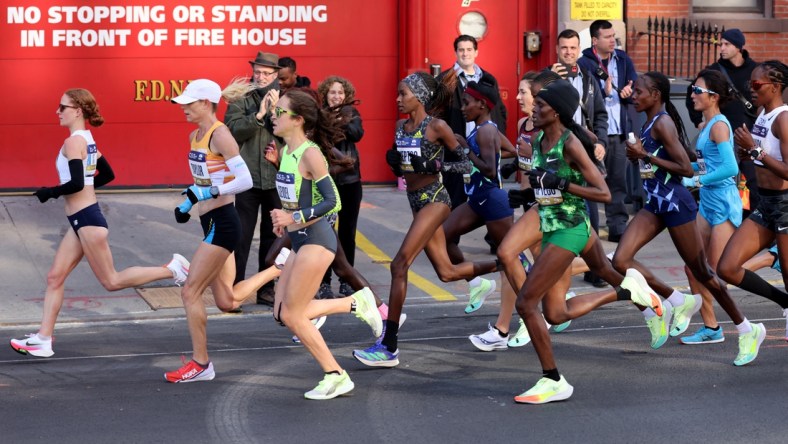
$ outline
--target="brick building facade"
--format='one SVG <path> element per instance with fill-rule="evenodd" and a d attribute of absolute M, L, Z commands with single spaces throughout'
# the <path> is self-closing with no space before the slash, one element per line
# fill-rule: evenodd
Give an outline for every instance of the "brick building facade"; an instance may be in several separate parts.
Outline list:
<path fill-rule="evenodd" d="M 691 22 L 706 23 L 717 26 L 721 29 L 738 28 L 744 32 L 747 40 L 745 48 L 749 51 L 751 58 L 757 61 L 777 59 L 788 63 L 788 0 L 720 1 L 719 10 L 700 10 L 697 5 L 703 2 L 688 0 L 626 0 L 624 10 L 627 32 L 626 50 L 633 60 L 638 71 L 647 71 L 648 37 L 643 33 L 647 31 L 647 19 L 651 17 L 678 19 L 679 24 L 683 18 Z M 737 11 L 724 7 L 726 3 L 732 5 L 748 3 L 754 6 L 752 11 L 741 10 Z"/>

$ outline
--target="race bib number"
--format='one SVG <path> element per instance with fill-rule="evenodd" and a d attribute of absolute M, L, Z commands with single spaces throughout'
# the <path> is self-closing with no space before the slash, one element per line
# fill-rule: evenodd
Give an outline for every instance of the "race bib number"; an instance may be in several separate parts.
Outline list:
<path fill-rule="evenodd" d="M 651 162 L 643 159 L 639 159 L 638 164 L 639 162 L 639 167 L 640 175 L 641 179 L 649 179 L 654 178 L 654 173 L 653 166 Z"/>
<path fill-rule="evenodd" d="M 532 168 L 532 159 L 528 157 L 518 156 L 518 168 L 524 171 L 530 171 Z"/>
<path fill-rule="evenodd" d="M 202 186 L 210 186 L 212 185 L 207 165 L 206 154 L 199 151 L 189 151 L 189 163 L 195 185 Z"/>
<path fill-rule="evenodd" d="M 697 151 L 697 157 L 698 175 L 705 175 L 707 172 L 705 161 L 705 160 L 701 151 Z"/>
<path fill-rule="evenodd" d="M 96 172 L 96 167 L 98 155 L 98 151 L 95 144 L 91 144 L 87 146 L 87 153 L 85 173 L 85 177 L 93 177 Z"/>
<path fill-rule="evenodd" d="M 561 191 L 557 189 L 552 189 L 534 188 L 534 193 L 537 203 L 541 206 L 548 206 L 555 205 L 559 204 L 563 202 L 563 197 Z"/>
<path fill-rule="evenodd" d="M 421 138 L 398 138 L 396 141 L 397 149 L 401 158 L 401 168 L 403 172 L 415 172 L 411 163 L 411 156 L 415 155 L 417 156 L 421 156 Z"/>
<path fill-rule="evenodd" d="M 282 204 L 283 209 L 290 210 L 299 210 L 295 187 L 295 175 L 291 173 L 277 172 L 276 179 L 276 188 Z"/>

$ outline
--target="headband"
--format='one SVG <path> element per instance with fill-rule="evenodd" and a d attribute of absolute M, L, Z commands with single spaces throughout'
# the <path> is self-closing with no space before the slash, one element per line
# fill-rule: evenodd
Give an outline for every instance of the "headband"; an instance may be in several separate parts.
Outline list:
<path fill-rule="evenodd" d="M 424 80 L 416 73 L 412 73 L 403 79 L 402 81 L 409 88 L 420 103 L 426 107 L 429 101 L 432 96 L 432 92 L 428 88 Z"/>
<path fill-rule="evenodd" d="M 470 85 L 465 89 L 465 93 L 478 100 L 484 102 L 488 109 L 492 111 L 494 107 L 493 102 L 479 91 L 475 89 Z"/>

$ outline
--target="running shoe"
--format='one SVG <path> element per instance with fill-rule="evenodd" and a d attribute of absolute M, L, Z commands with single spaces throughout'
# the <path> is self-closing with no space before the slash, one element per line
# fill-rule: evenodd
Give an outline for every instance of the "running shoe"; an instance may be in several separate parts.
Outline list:
<path fill-rule="evenodd" d="M 516 333 L 512 336 L 510 334 L 510 338 L 507 344 L 509 348 L 510 347 L 519 347 L 524 346 L 531 342 L 530 335 L 524 322 L 521 317 L 518 321 L 518 329 Z"/>
<path fill-rule="evenodd" d="M 542 404 L 550 402 L 565 400 L 572 396 L 573 388 L 562 375 L 559 381 L 555 381 L 547 377 L 543 377 L 538 381 L 534 387 L 514 398 L 515 402 L 519 403 L 534 404 Z"/>
<path fill-rule="evenodd" d="M 651 288 L 640 272 L 633 268 L 626 270 L 626 275 L 620 285 L 620 287 L 630 291 L 632 302 L 639 305 L 652 308 L 658 316 L 662 316 L 663 312 L 662 301 Z"/>
<path fill-rule="evenodd" d="M 532 265 L 528 259 L 527 255 L 523 252 L 521 252 L 518 257 L 523 267 L 526 274 L 526 275 L 530 274 L 532 267 Z"/>
<path fill-rule="evenodd" d="M 324 324 L 327 318 L 326 316 L 321 316 L 319 317 L 310 321 L 315 325 L 315 327 L 319 330 Z M 301 344 L 301 342 L 297 335 L 293 335 L 292 337 L 292 341 L 297 344 Z"/>
<path fill-rule="evenodd" d="M 506 350 L 508 347 L 507 343 L 509 339 L 509 335 L 501 336 L 498 329 L 491 324 L 488 324 L 488 331 L 479 335 L 470 335 L 469 339 L 474 346 L 483 351 Z"/>
<path fill-rule="evenodd" d="M 374 338 L 382 335 L 383 324 L 379 310 L 377 308 L 374 296 L 368 287 L 365 287 L 351 295 L 355 302 L 355 316 L 368 324 L 372 329 Z"/>
<path fill-rule="evenodd" d="M 40 339 L 37 333 L 26 335 L 25 339 L 11 339 L 10 342 L 12 349 L 21 354 L 29 355 L 39 357 L 51 357 L 54 353 L 52 349 L 52 339 L 46 340 Z"/>
<path fill-rule="evenodd" d="M 398 357 L 399 355 L 399 349 L 395 350 L 393 353 L 388 351 L 387 347 L 379 341 L 365 350 L 354 350 L 353 355 L 357 360 L 368 366 L 375 367 L 396 367 L 399 363 Z"/>
<path fill-rule="evenodd" d="M 570 326 L 571 322 L 571 320 L 570 320 L 555 326 L 554 325 L 553 330 L 554 332 L 559 333 L 563 331 Z M 568 300 L 576 296 L 576 293 L 570 291 L 566 295 L 566 300 Z"/>
<path fill-rule="evenodd" d="M 317 299 L 333 299 L 334 297 L 333 291 L 331 287 L 330 283 L 322 282 L 319 287 L 318 291 L 315 297 Z"/>
<path fill-rule="evenodd" d="M 680 343 L 687 345 L 695 345 L 704 344 L 721 343 L 725 340 L 722 328 L 715 330 L 709 328 L 704 325 L 698 331 L 691 335 L 680 338 Z"/>
<path fill-rule="evenodd" d="M 401 328 L 407 318 L 407 314 L 405 313 L 400 313 L 400 318 L 398 323 L 398 327 Z M 383 319 L 383 326 L 381 335 L 378 338 L 378 342 L 382 341 L 383 336 L 385 335 L 386 327 L 386 322 L 384 322 L 388 319 Z"/>
<path fill-rule="evenodd" d="M 768 251 L 773 255 L 774 259 L 773 263 L 771 267 L 773 269 L 779 272 L 781 272 L 781 265 L 779 259 L 779 255 L 778 250 L 776 245 L 775 243 Z"/>
<path fill-rule="evenodd" d="M 350 285 L 346 282 L 340 282 L 339 293 L 344 296 L 351 296 L 354 292 L 354 291 Z"/>
<path fill-rule="evenodd" d="M 284 266 L 291 252 L 291 250 L 283 246 L 275 259 L 275 265 L 278 269 L 282 269 Z"/>
<path fill-rule="evenodd" d="M 657 349 L 664 345 L 669 336 L 669 328 L 672 312 L 672 305 L 667 301 L 663 301 L 663 316 L 654 316 L 646 320 L 647 325 L 651 334 L 651 346 L 653 349 Z"/>
<path fill-rule="evenodd" d="M 787 308 L 785 309 L 784 309 L 783 313 L 786 318 L 786 331 L 785 338 L 787 342 L 788 340 L 788 308 Z"/>
<path fill-rule="evenodd" d="M 172 260 L 165 267 L 172 272 L 175 283 L 177 286 L 181 286 L 187 279 L 189 271 L 190 264 L 188 260 L 178 253 L 174 254 Z"/>
<path fill-rule="evenodd" d="M 487 297 L 495 291 L 496 287 L 496 281 L 481 278 L 481 283 L 477 286 L 470 286 L 470 296 L 468 304 L 465 309 L 465 313 L 469 314 L 481 308 Z"/>
<path fill-rule="evenodd" d="M 673 320 L 671 324 L 670 336 L 674 337 L 678 336 L 686 331 L 693 315 L 700 310 L 702 303 L 702 298 L 700 294 L 684 294 L 684 303 L 678 306 L 673 307 Z"/>
<path fill-rule="evenodd" d="M 210 361 L 207 368 L 203 368 L 193 360 L 190 360 L 177 370 L 170 372 L 164 373 L 165 381 L 173 383 L 181 383 L 203 381 L 213 380 L 215 376 L 214 367 Z M 182 362 L 186 359 L 182 357 Z"/>
<path fill-rule="evenodd" d="M 744 334 L 740 334 L 739 339 L 739 352 L 734 362 L 734 365 L 739 366 L 745 365 L 755 360 L 758 354 L 759 348 L 765 338 L 766 332 L 765 328 L 761 322 L 757 324 L 751 324 L 752 330 L 751 332 Z"/>
<path fill-rule="evenodd" d="M 345 394 L 353 390 L 354 384 L 345 370 L 342 374 L 328 373 L 324 377 L 314 389 L 305 393 L 304 396 L 306 399 L 317 400 L 328 400 Z"/>

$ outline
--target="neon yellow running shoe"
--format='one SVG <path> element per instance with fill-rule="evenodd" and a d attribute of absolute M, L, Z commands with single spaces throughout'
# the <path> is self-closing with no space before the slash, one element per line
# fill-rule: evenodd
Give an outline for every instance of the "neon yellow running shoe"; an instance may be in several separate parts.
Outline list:
<path fill-rule="evenodd" d="M 477 286 L 470 286 L 470 295 L 468 304 L 465 309 L 465 313 L 469 314 L 481 308 L 487 297 L 495 291 L 496 287 L 496 281 L 481 278 L 481 283 Z"/>
<path fill-rule="evenodd" d="M 645 321 L 651 333 L 651 346 L 653 349 L 657 349 L 664 345 L 669 336 L 668 327 L 670 323 L 672 312 L 672 305 L 667 300 L 662 302 L 663 308 L 663 316 L 655 316 Z"/>
<path fill-rule="evenodd" d="M 663 316 L 662 300 L 648 284 L 646 280 L 640 272 L 633 268 L 626 270 L 626 274 L 620 285 L 620 287 L 630 291 L 631 299 L 633 303 L 646 307 L 651 307 L 658 316 Z"/>
<path fill-rule="evenodd" d="M 766 335 L 766 330 L 762 323 L 751 324 L 752 328 L 751 332 L 744 334 L 740 334 L 739 339 L 739 352 L 733 364 L 737 366 L 743 366 L 755 360 L 758 354 L 761 345 Z"/>
<path fill-rule="evenodd" d="M 696 313 L 700 310 L 702 303 L 702 297 L 698 294 L 684 294 L 684 303 L 678 306 L 673 307 L 673 320 L 671 324 L 670 335 L 673 337 L 678 336 L 685 332 L 688 327 L 692 317 Z"/>
<path fill-rule="evenodd" d="M 519 403 L 534 404 L 542 404 L 550 402 L 565 400 L 572 396 L 573 388 L 562 375 L 559 381 L 555 381 L 549 378 L 544 377 L 539 380 L 534 387 L 514 398 L 515 402 Z"/>
<path fill-rule="evenodd" d="M 518 329 L 516 333 L 512 336 L 510 338 L 507 344 L 510 347 L 521 347 L 526 345 L 531 342 L 531 338 L 523 320 L 521 317 L 518 321 Z"/>
<path fill-rule="evenodd" d="M 354 384 L 345 370 L 340 374 L 336 374 L 332 373 L 326 374 L 320 382 L 314 389 L 307 392 L 303 395 L 306 399 L 317 400 L 328 400 L 345 394 L 353 390 Z"/>

